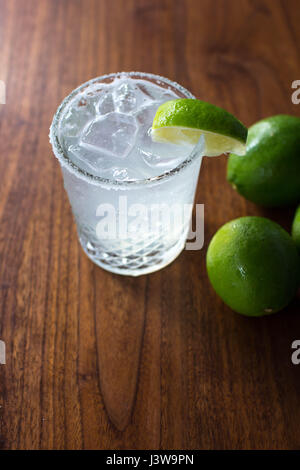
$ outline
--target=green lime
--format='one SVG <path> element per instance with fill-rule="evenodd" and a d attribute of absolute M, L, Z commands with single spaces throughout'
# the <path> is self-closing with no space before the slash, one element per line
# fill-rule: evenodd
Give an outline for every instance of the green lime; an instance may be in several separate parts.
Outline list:
<path fill-rule="evenodd" d="M 260 316 L 277 312 L 286 306 L 294 296 L 298 287 L 300 278 L 300 261 L 296 246 L 288 233 L 276 223 L 268 219 L 261 217 L 250 216 L 242 217 L 227 223 L 219 229 L 210 242 L 207 253 L 207 269 L 209 278 L 215 290 L 225 303 L 235 311 L 248 316 Z"/>
<path fill-rule="evenodd" d="M 227 179 L 239 193 L 247 199 L 264 206 L 280 206 L 289 205 L 300 201 L 300 118 L 286 115 L 277 115 L 260 121 L 249 128 L 246 154 L 242 157 L 232 154 L 228 159 Z"/>
<path fill-rule="evenodd" d="M 299 250 L 300 250 L 300 205 L 299 205 L 296 211 L 293 222 L 292 227 L 292 237 L 295 243 Z"/>
<path fill-rule="evenodd" d="M 213 156 L 228 152 L 234 152 L 242 156 L 245 152 L 245 147 L 247 136 L 247 128 L 237 119 L 231 114 L 223 109 L 206 102 L 194 99 L 178 99 L 165 102 L 158 109 L 154 118 L 152 128 L 152 140 L 159 142 L 169 142 L 177 144 L 189 144 L 194 145 L 198 142 L 201 135 L 204 134 L 206 147 L 204 155 Z"/>

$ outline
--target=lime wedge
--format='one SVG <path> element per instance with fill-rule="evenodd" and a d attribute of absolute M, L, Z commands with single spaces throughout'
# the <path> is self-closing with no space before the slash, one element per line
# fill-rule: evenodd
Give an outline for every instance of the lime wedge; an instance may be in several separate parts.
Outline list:
<path fill-rule="evenodd" d="M 181 145 L 195 145 L 203 134 L 205 138 L 205 156 L 216 156 L 223 153 L 232 152 L 238 155 L 244 155 L 246 151 L 247 128 L 236 118 L 231 114 L 223 109 L 206 102 L 194 99 L 178 99 L 165 102 L 158 108 L 153 121 L 151 136 L 153 141 L 160 142 L 171 143 Z"/>

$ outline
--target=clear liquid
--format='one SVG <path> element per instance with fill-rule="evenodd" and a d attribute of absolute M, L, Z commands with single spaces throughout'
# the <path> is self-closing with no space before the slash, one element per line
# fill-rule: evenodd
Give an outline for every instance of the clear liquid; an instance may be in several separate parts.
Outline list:
<path fill-rule="evenodd" d="M 61 138 L 64 148 L 70 159 L 82 169 L 97 176 L 119 181 L 138 180 L 160 175 L 177 166 L 188 157 L 192 150 L 191 146 L 181 146 L 170 144 L 153 142 L 150 133 L 154 116 L 159 105 L 169 100 L 178 98 L 174 91 L 161 87 L 144 79 L 134 79 L 124 74 L 108 84 L 98 84 L 90 85 L 83 93 L 70 103 L 64 114 L 60 127 Z"/>

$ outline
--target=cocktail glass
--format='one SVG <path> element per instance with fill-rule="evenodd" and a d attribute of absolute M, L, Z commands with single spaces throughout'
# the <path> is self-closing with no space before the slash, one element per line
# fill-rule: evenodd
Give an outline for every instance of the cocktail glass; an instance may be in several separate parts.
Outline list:
<path fill-rule="evenodd" d="M 195 148 L 186 149 L 186 157 L 178 164 L 159 174 L 149 174 L 142 178 L 128 178 L 124 180 L 94 172 L 84 162 L 72 159 L 66 150 L 64 140 L 68 132 L 66 113 L 72 113 L 72 106 L 86 106 L 86 115 L 89 115 L 89 99 L 94 99 L 93 94 L 97 88 L 101 99 L 101 86 L 112 83 L 117 78 L 125 74 L 111 74 L 91 80 L 77 88 L 61 103 L 54 117 L 50 131 L 50 139 L 54 153 L 61 165 L 64 181 L 64 185 L 69 197 L 77 227 L 79 239 L 83 249 L 89 258 L 104 269 L 119 274 L 137 276 L 157 271 L 172 262 L 184 248 L 189 230 L 193 204 L 204 147 L 204 141 L 198 143 Z M 168 92 L 177 98 L 195 98 L 191 93 L 178 84 L 160 76 L 145 73 L 131 72 L 125 75 L 132 80 L 141 80 L 160 87 L 166 102 Z M 105 136 L 105 146 L 109 145 L 109 137 Z"/>

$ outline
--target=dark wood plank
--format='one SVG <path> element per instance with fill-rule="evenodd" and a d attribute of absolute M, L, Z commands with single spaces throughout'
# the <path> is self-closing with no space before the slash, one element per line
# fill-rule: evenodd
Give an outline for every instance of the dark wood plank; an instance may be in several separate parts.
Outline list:
<path fill-rule="evenodd" d="M 232 313 L 214 294 L 206 277 L 205 254 L 208 242 L 218 227 L 230 219 L 247 214 L 262 214 L 278 221 L 289 229 L 293 210 L 265 210 L 245 201 L 230 188 L 225 179 L 226 157 L 206 159 L 201 170 L 196 202 L 205 203 L 205 247 L 199 252 L 185 251 L 172 265 L 157 273 L 136 279 L 125 278 L 102 271 L 89 261 L 79 247 L 69 204 L 63 188 L 59 165 L 52 155 L 48 140 L 48 129 L 57 104 L 76 86 L 92 77 L 118 70 L 140 70 L 164 75 L 181 83 L 199 97 L 229 109 L 248 125 L 260 118 L 277 113 L 299 114 L 299 107 L 291 103 L 291 82 L 299 78 L 300 10 L 299 0 L 125 0 L 0 0 L 0 78 L 7 84 L 7 103 L 0 106 L 0 336 L 7 344 L 7 365 L 0 365 L 0 448 L 7 449 L 240 449 L 300 448 L 299 409 L 300 369 L 290 363 L 291 343 L 300 335 L 299 298 L 282 313 L 263 319 L 247 319 Z"/>

